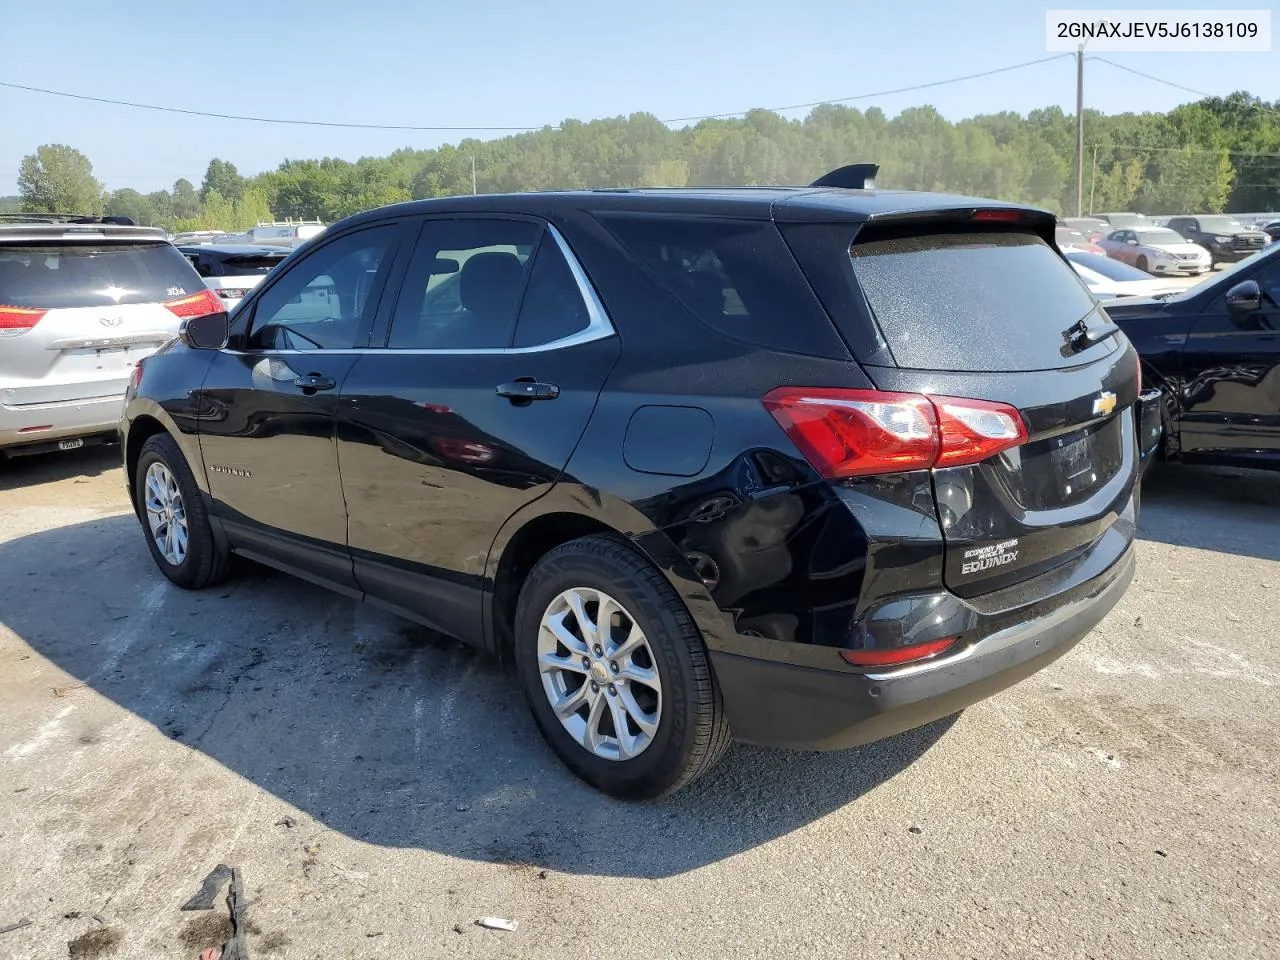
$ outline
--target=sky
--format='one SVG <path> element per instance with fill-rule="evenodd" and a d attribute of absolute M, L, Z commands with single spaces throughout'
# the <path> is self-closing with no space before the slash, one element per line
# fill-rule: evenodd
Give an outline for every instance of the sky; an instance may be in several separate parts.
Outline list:
<path fill-rule="evenodd" d="M 218 5 L 120 0 L 109 3 L 0 0 L 0 80 L 93 96 L 215 112 L 328 121 L 462 127 L 534 127 L 645 111 L 669 119 L 856 96 L 954 77 L 1045 57 L 1045 9 L 1072 7 L 1066 0 L 916 0 L 910 4 L 880 0 L 735 0 L 577 0 L 494 0 L 442 3 L 437 0 L 276 0 Z M 175 115 L 0 88 L 0 195 L 14 194 L 20 160 L 42 143 L 66 143 L 86 153 L 107 189 L 160 190 L 182 176 L 198 185 L 212 156 L 232 161 L 244 175 L 274 168 L 285 158 L 382 156 L 399 147 L 427 148 L 473 136 L 489 139 L 503 132 L 383 131 L 291 126 Z M 1075 63 L 1068 57 L 994 76 L 852 102 L 892 114 L 929 103 L 950 119 L 1005 110 L 1025 112 L 1053 104 L 1075 112 Z M 1280 52 L 1262 53 L 1108 53 L 1105 57 L 1137 70 L 1219 96 L 1242 88 L 1271 102 L 1280 99 Z M 1087 60 L 1085 106 L 1108 113 L 1168 110 L 1197 96 Z M 1257 0 L 1128 0 L 1124 9 L 1268 8 Z"/>

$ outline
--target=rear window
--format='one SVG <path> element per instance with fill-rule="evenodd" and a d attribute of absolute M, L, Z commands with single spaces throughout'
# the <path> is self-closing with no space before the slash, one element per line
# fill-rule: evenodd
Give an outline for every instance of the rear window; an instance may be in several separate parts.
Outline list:
<path fill-rule="evenodd" d="M 93 245 L 73 244 L 18 246 L 0 245 L 0 303 L 22 307 L 45 309 L 154 302 L 162 301 L 200 291 L 204 287 L 192 265 L 169 243 Z"/>
<path fill-rule="evenodd" d="M 600 214 L 600 220 L 668 293 L 703 323 L 735 339 L 784 351 L 825 356 L 845 354 L 829 321 L 774 224 L 770 221 L 628 214 Z"/>
<path fill-rule="evenodd" d="M 265 275 L 284 259 L 284 254 L 279 255 L 248 255 L 223 258 L 218 268 L 218 276 Z"/>
<path fill-rule="evenodd" d="M 1093 298 L 1060 256 L 1037 236 L 1013 231 L 906 236 L 853 244 L 849 251 L 857 283 L 897 365 L 908 368 L 960 371 L 1008 371 L 1049 369 L 1078 365 L 1090 358 L 1065 351 L 1065 332 L 1095 308 Z"/>

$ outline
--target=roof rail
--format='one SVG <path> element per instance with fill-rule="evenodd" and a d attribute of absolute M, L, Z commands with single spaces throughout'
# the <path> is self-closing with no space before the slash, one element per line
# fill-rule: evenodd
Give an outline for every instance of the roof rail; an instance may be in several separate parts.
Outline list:
<path fill-rule="evenodd" d="M 122 226 L 136 226 L 135 221 L 129 217 L 110 215 L 103 216 L 68 213 L 35 212 L 33 213 L 0 213 L 0 220 L 7 222 L 24 223 L 59 223 L 82 224 L 106 224 Z"/>
<path fill-rule="evenodd" d="M 828 173 L 813 182 L 811 187 L 832 187 L 848 189 L 867 190 L 875 189 L 875 178 L 878 173 L 879 165 L 875 163 L 857 163 L 844 166 Z"/>

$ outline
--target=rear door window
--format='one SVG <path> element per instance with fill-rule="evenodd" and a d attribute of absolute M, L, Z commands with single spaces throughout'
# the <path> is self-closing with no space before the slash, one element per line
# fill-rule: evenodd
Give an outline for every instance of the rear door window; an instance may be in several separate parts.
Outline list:
<path fill-rule="evenodd" d="M 1094 300 L 1060 256 L 1036 235 L 1018 232 L 982 232 L 897 237 L 853 244 L 849 250 L 855 279 L 897 365 L 906 368 L 976 372 L 1054 369 L 1078 365 L 1091 359 L 1095 351 L 1110 352 L 1100 344 L 1080 354 L 1069 351 L 1067 331 L 1096 308 Z"/>
<path fill-rule="evenodd" d="M 0 303 L 27 308 L 51 309 L 159 302 L 188 295 L 204 288 L 192 265 L 169 243 L 117 243 L 101 244 L 60 244 L 21 246 L 0 245 Z"/>
<path fill-rule="evenodd" d="M 701 322 L 734 339 L 779 350 L 823 356 L 848 356 L 773 221 L 603 213 L 596 215 L 660 285 Z"/>

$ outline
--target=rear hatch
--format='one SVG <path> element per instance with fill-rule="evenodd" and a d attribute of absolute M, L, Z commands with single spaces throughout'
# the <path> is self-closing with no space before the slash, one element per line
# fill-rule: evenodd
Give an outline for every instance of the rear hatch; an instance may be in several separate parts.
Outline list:
<path fill-rule="evenodd" d="M 976 463 L 932 469 L 935 503 L 945 542 L 945 583 L 956 595 L 973 596 L 1028 580 L 1087 551 L 1121 519 L 1133 491 L 1137 458 L 1133 407 L 1139 388 L 1136 355 L 1053 246 L 1053 219 L 1046 214 L 1002 208 L 997 212 L 968 209 L 875 218 L 865 223 L 778 223 L 845 339 L 878 390 L 1002 403 L 1025 427 L 1025 440 Z"/>
<path fill-rule="evenodd" d="M 176 335 L 180 318 L 221 309 L 188 262 L 167 241 L 80 240 L 56 240 L 51 237 L 29 242 L 0 242 L 0 404 L 16 406 L 87 400 L 121 395 L 136 363 Z"/>

